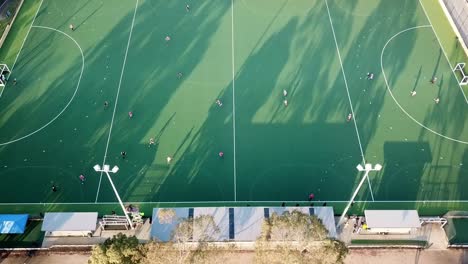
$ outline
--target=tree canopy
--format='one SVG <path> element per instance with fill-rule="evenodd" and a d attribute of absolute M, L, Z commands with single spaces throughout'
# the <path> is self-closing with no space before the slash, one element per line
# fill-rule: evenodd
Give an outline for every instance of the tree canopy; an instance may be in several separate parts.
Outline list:
<path fill-rule="evenodd" d="M 314 263 L 323 264 L 342 263 L 347 253 L 347 249 L 343 242 L 336 240 L 328 239 L 328 231 L 321 221 L 316 216 L 305 214 L 299 211 L 285 211 L 282 215 L 272 214 L 270 218 L 265 220 L 262 227 L 262 233 L 256 243 L 256 252 L 255 263 Z"/>
<path fill-rule="evenodd" d="M 218 246 L 210 242 L 215 240 L 220 231 L 214 220 L 213 216 L 203 215 L 194 218 L 178 219 L 178 223 L 173 231 L 169 242 L 152 242 L 145 244 L 139 244 L 137 238 L 133 236 L 129 237 L 119 234 L 107 240 L 101 245 L 95 246 L 89 261 L 90 264 L 157 264 L 168 263 L 172 264 L 187 263 L 222 263 L 241 254 L 232 246 Z M 255 243 L 255 263 L 306 263 L 329 264 L 342 263 L 348 251 L 344 243 L 340 241 L 328 238 L 328 230 L 317 217 L 297 211 L 286 212 L 280 215 L 273 214 L 263 222 L 261 235 Z M 176 218 L 173 210 L 168 209 L 158 216 L 158 221 L 171 224 Z"/>
<path fill-rule="evenodd" d="M 181 219 L 171 234 L 171 242 L 163 243 L 152 242 L 146 245 L 148 251 L 143 263 L 148 264 L 171 263 L 219 263 L 224 254 L 215 246 L 206 243 L 212 241 L 219 232 L 219 228 L 211 215 L 201 215 L 194 218 Z"/>
<path fill-rule="evenodd" d="M 146 253 L 146 248 L 144 245 L 140 245 L 138 239 L 134 236 L 127 237 L 126 235 L 120 233 L 108 239 L 102 244 L 98 245 L 93 248 L 92 254 L 88 262 L 88 263 L 93 264 L 129 264 L 140 263 Z"/>

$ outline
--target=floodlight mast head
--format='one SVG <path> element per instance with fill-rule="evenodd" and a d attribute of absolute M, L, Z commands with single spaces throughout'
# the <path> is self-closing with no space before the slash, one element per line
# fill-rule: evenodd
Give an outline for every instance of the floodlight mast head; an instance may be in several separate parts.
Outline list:
<path fill-rule="evenodd" d="M 132 230 L 134 229 L 133 223 L 129 216 L 127 211 L 113 182 L 109 172 L 115 173 L 120 169 L 116 166 L 114 166 L 110 172 L 110 166 L 106 164 L 104 164 L 102 170 L 100 166 L 98 164 L 93 167 L 96 172 L 100 172 L 105 172 L 113 190 L 116 197 L 120 205 L 129 225 Z M 101 177 L 102 177 L 102 173 L 101 173 Z"/>
<path fill-rule="evenodd" d="M 96 172 L 108 172 L 117 173 L 119 171 L 119 167 L 118 166 L 114 166 L 110 171 L 110 166 L 108 165 L 104 165 L 102 169 L 101 170 L 101 166 L 98 164 L 93 167 Z"/>
<path fill-rule="evenodd" d="M 358 171 L 364 171 L 365 170 L 363 166 L 360 164 L 358 164 L 356 168 L 357 168 Z"/>
<path fill-rule="evenodd" d="M 365 164 L 365 166 L 364 166 L 360 164 L 359 163 L 356 167 L 358 171 L 380 171 L 382 169 L 382 165 L 378 164 L 375 164 L 375 166 L 372 166 L 372 164 Z"/>
<path fill-rule="evenodd" d="M 342 224 L 349 209 L 351 207 L 355 200 L 356 196 L 366 179 L 369 179 L 368 176 L 371 171 L 379 171 L 382 169 L 382 165 L 376 163 L 374 167 L 372 166 L 373 165 L 368 163 L 363 166 L 362 164 L 358 164 L 356 167 L 358 171 L 362 172 L 364 171 L 365 172 L 354 192 L 352 196 L 348 202 L 347 205 L 342 213 L 340 218 L 338 222 L 338 227 Z"/>
<path fill-rule="evenodd" d="M 114 166 L 111 171 L 113 173 L 117 173 L 119 171 L 119 167 L 118 166 Z"/>
<path fill-rule="evenodd" d="M 382 165 L 381 164 L 377 164 L 374 166 L 374 170 L 379 171 L 382 169 Z"/>

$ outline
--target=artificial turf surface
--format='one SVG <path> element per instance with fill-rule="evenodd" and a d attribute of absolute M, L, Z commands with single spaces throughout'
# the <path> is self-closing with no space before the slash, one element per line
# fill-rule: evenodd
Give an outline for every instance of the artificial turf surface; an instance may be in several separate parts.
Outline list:
<path fill-rule="evenodd" d="M 464 186 L 467 180 L 467 104 L 453 74 L 444 52 L 452 64 L 465 58 L 455 45 L 437 3 L 430 1 L 374 1 L 366 0 L 344 1 L 232 1 L 191 3 L 187 13 L 185 1 L 127 1 L 117 4 L 110 2 L 45 0 L 41 2 L 26 1 L 10 38 L 0 53 L 0 59 L 12 66 L 20 49 L 12 77 L 19 79 L 17 86 L 7 85 L 0 99 L 0 151 L 1 203 L 42 203 L 51 204 L 116 202 L 115 197 L 106 176 L 95 172 L 92 167 L 97 164 L 119 165 L 120 171 L 111 177 L 125 202 L 183 202 L 218 205 L 306 201 L 309 193 L 315 193 L 316 203 L 343 204 L 351 195 L 363 175 L 354 168 L 363 161 L 383 164 L 383 171 L 371 174 L 356 200 L 366 205 L 420 208 L 465 208 L 468 192 Z M 21 50 L 21 44 L 38 9 L 37 16 Z M 366 80 L 367 71 L 376 74 L 373 80 Z M 82 185 L 77 177 L 82 174 L 87 177 Z M 439 77 L 436 85 L 428 82 L 434 76 Z M 65 210 L 77 210 L 76 205 L 64 206 Z M 354 111 L 353 120 L 347 121 L 346 116 Z M 218 98 L 224 104 L 220 107 L 214 103 Z M 57 192 L 50 191 L 53 184 L 59 187 Z M 148 145 L 150 138 L 155 138 L 155 145 Z M 418 91 L 416 97 L 409 96 L 412 90 Z M 424 11 L 423 5 L 432 23 L 435 33 Z M 168 156 L 174 157 L 170 164 L 165 161 Z M 440 37 L 443 51 L 435 34 Z"/>

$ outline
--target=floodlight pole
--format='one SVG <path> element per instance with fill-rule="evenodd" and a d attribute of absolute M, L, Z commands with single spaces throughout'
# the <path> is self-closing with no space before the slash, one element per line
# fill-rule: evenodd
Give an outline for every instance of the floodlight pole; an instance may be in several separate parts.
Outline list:
<path fill-rule="evenodd" d="M 373 169 L 372 164 L 365 164 L 365 168 L 361 165 L 359 164 L 356 168 L 360 171 L 365 171 L 365 173 L 356 189 L 344 210 L 337 224 L 337 227 L 340 227 L 343 222 L 346 215 L 350 207 L 358 193 L 364 182 L 368 177 L 369 172 L 372 171 L 380 171 L 382 167 L 380 164 L 376 164 Z"/>
<path fill-rule="evenodd" d="M 133 224 L 130 218 L 120 197 L 109 173 L 109 166 L 105 164 L 103 169 L 100 169 L 100 166 L 97 165 L 93 168 L 98 172 L 104 172 L 107 176 L 115 194 L 121 207 L 128 222 L 132 230 L 134 229 Z M 115 171 L 113 168 L 112 172 L 114 173 L 117 172 L 118 168 Z"/>

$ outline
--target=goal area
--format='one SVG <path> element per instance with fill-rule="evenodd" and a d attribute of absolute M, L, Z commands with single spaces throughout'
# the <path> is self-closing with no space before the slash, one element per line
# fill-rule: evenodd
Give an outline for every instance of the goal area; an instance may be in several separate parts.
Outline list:
<path fill-rule="evenodd" d="M 11 71 L 7 65 L 5 64 L 0 64 L 0 87 L 4 88 L 10 76 L 11 72 Z"/>
<path fill-rule="evenodd" d="M 461 79 L 459 83 L 461 85 L 468 85 L 468 75 L 464 70 L 466 64 L 464 63 L 459 63 L 455 66 L 454 70 L 455 74 L 457 71 L 461 73 Z"/>

